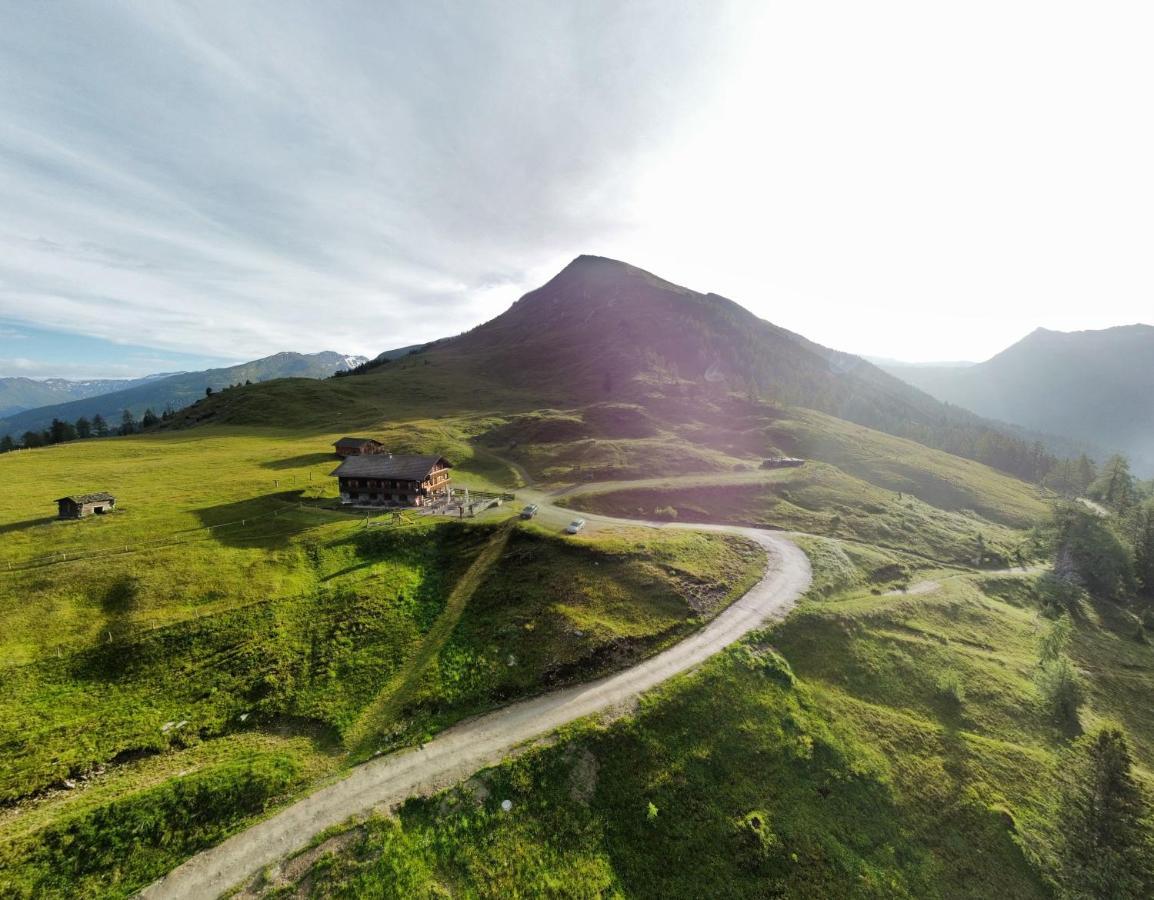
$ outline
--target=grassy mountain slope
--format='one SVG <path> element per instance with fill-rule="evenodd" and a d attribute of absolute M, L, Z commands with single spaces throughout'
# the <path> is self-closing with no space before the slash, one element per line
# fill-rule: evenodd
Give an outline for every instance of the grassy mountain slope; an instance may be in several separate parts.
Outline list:
<path fill-rule="evenodd" d="M 6 896 L 124 896 L 193 852 L 351 762 L 351 752 L 408 743 L 458 718 L 548 685 L 590 678 L 648 655 L 696 627 L 743 591 L 763 559 L 744 541 L 724 537 L 600 530 L 566 542 L 534 525 L 516 527 L 478 577 L 451 621 L 442 621 L 461 577 L 490 543 L 497 522 L 393 521 L 368 529 L 363 516 L 333 509 L 331 435 L 206 429 L 71 443 L 0 457 L 0 636 L 0 892 Z M 114 515 L 75 522 L 52 520 L 52 497 L 93 484 L 114 491 L 122 502 Z M 413 687 L 382 716 L 363 719 L 385 686 L 399 680 Z M 473 475 L 466 461 L 457 478 L 476 487 L 492 487 L 503 470 L 488 464 Z M 430 656 L 420 650 L 439 628 L 446 633 Z"/>
<path fill-rule="evenodd" d="M 659 517 L 750 521 L 842 538 L 819 562 L 827 592 L 852 587 L 877 600 L 927 571 L 953 584 L 982 547 L 986 567 L 1031 550 L 1025 532 L 1047 509 L 1037 489 L 987 467 L 830 414 L 939 423 L 944 408 L 876 373 L 754 318 L 729 301 L 685 291 L 615 262 L 583 259 L 490 324 L 355 375 L 330 380 L 284 379 L 232 389 L 188 407 L 169 430 L 123 439 L 81 441 L 0 456 L 0 480 L 18 487 L 0 496 L 0 659 L 3 789 L 15 805 L 0 814 L 0 867 L 16 895 L 122 894 L 361 755 L 411 742 L 449 722 L 516 696 L 625 665 L 679 638 L 742 592 L 758 563 L 747 544 L 726 538 L 626 530 L 559 540 L 539 527 L 395 520 L 376 528 L 333 507 L 331 441 L 345 433 L 368 433 L 396 452 L 443 452 L 454 464 L 455 481 L 479 489 L 514 488 L 525 475 L 582 503 Z M 866 876 L 873 885 L 934 885 L 935 851 L 910 840 L 903 847 L 926 871 L 911 873 L 886 847 L 930 813 L 896 794 L 895 779 L 846 716 L 838 675 L 806 670 L 814 685 L 787 697 L 755 687 L 768 669 L 723 664 L 722 680 L 682 712 L 673 691 L 653 707 L 669 729 L 641 739 L 657 756 L 630 768 L 631 744 L 614 757 L 622 789 L 594 817 L 616 816 L 621 827 L 604 850 L 589 819 L 544 852 L 525 834 L 526 884 L 564 884 L 565 872 L 600 871 L 631 891 L 655 877 L 623 798 L 664 784 L 697 811 L 663 850 L 711 860 L 698 886 L 707 893 L 734 881 L 713 824 L 732 815 L 692 801 L 698 790 L 737 790 L 745 817 L 789 772 L 805 844 L 806 877 L 835 890 Z M 881 802 L 886 813 L 859 841 L 811 795 L 815 785 L 860 785 L 840 813 Z M 116 515 L 69 524 L 51 521 L 53 497 L 86 490 L 112 490 L 122 503 Z M 978 817 L 1009 873 L 993 887 L 1030 885 L 1022 860 L 995 820 Z M 811 460 L 800 470 L 766 471 L 761 462 L 786 452 Z M 467 848 L 468 829 L 438 828 L 444 849 Z M 966 819 L 948 823 L 950 839 L 965 844 Z M 765 765 L 740 774 L 737 762 L 747 754 Z M 699 781 L 716 757 L 720 784 Z M 547 795 L 560 814 L 569 815 L 563 796 Z M 773 718 L 783 702 L 797 720 Z M 719 841 L 713 858 L 698 842 Z M 817 761 L 803 761 L 807 736 Z"/>
<path fill-rule="evenodd" d="M 986 362 L 967 367 L 905 367 L 889 369 L 894 375 L 938 398 L 988 416 L 1029 428 L 1127 452 L 1149 470 L 1154 464 L 1154 374 L 1148 362 L 1154 357 L 1154 326 L 1134 325 L 1101 330 L 1066 333 L 1039 329 Z"/>
<path fill-rule="evenodd" d="M 455 895 L 486 897 L 546 894 L 562 885 L 569 895 L 652 897 L 1049 897 L 1058 837 L 1053 809 L 1070 741 L 1070 732 L 1053 721 L 1036 686 L 1041 619 L 1037 588 L 1028 576 L 986 576 L 928 570 L 906 595 L 885 590 L 894 555 L 836 541 L 812 540 L 805 543 L 815 568 L 815 586 L 796 614 L 649 696 L 638 713 L 611 724 L 591 723 L 560 741 L 476 776 L 454 791 L 407 803 L 396 819 L 376 819 L 328 839 L 271 879 L 280 896 Z M 1082 725 L 1124 720 L 1139 753 L 1139 777 L 1149 785 L 1154 757 L 1154 726 L 1134 697 L 1154 687 L 1154 652 L 1106 607 L 1089 609 L 1076 629 L 1072 653 L 1091 690 Z"/>
<path fill-rule="evenodd" d="M 258 382 L 281 378 L 325 378 L 350 365 L 349 357 L 333 352 L 302 354 L 286 352 L 235 366 L 140 380 L 109 391 L 66 402 L 43 403 L 0 420 L 0 435 L 10 434 L 16 439 L 26 431 L 39 431 L 48 427 L 54 417 L 71 422 L 81 417 L 101 415 L 115 428 L 124 409 L 130 410 L 138 417 L 150 407 L 159 415 L 167 405 L 183 407 L 204 396 L 207 387 L 216 390 L 249 380 Z"/>
<path fill-rule="evenodd" d="M 837 417 L 967 455 L 989 427 L 967 412 L 951 409 L 860 358 L 831 350 L 757 317 L 739 305 L 718 295 L 697 293 L 620 262 L 596 257 L 580 257 L 545 285 L 521 298 L 508 312 L 462 336 L 430 347 L 430 356 L 454 356 L 458 363 L 516 390 L 531 386 L 572 402 L 599 400 L 650 401 L 656 395 L 691 406 L 715 385 L 829 413 Z"/>
<path fill-rule="evenodd" d="M 564 408 L 602 402 L 637 403 L 666 420 L 710 421 L 709 406 L 735 392 L 754 400 L 805 407 L 991 464 L 1018 476 L 1037 477 L 1045 461 L 1037 459 L 1029 446 L 970 413 L 943 404 L 858 357 L 830 350 L 759 318 L 723 296 L 693 292 L 619 261 L 581 256 L 542 287 L 525 295 L 503 314 L 465 334 L 426 345 L 417 352 L 366 370 L 363 374 L 298 395 L 287 385 L 274 397 L 262 390 L 201 405 L 183 421 L 255 424 L 280 415 L 282 424 L 334 426 L 337 416 L 368 421 L 373 413 L 450 413 Z"/>

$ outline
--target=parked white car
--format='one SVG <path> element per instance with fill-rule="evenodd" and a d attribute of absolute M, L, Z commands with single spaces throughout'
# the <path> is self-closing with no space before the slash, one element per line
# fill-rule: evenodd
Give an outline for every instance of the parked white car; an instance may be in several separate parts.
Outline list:
<path fill-rule="evenodd" d="M 577 534 L 585 527 L 586 521 L 580 518 L 574 520 L 566 527 L 565 531 L 569 534 Z"/>

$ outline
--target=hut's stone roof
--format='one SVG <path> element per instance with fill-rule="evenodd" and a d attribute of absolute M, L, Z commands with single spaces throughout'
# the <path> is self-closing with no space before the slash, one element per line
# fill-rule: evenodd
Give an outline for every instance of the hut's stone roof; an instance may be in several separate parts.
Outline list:
<path fill-rule="evenodd" d="M 73 495 L 59 498 L 54 502 L 70 501 L 78 505 L 96 502 L 114 502 L 115 498 L 112 494 L 105 492 L 96 492 L 87 494 Z"/>

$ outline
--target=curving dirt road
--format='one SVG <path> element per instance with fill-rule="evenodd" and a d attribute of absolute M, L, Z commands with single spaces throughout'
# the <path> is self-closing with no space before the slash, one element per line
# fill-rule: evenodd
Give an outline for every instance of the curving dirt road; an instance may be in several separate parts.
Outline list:
<path fill-rule="evenodd" d="M 769 553 L 766 574 L 749 592 L 697 632 L 675 646 L 627 670 L 590 682 L 523 701 L 453 726 L 422 747 L 383 756 L 353 769 L 348 776 L 189 860 L 140 893 L 145 898 L 214 898 L 305 846 L 315 835 L 352 817 L 394 805 L 414 795 L 436 791 L 462 782 L 479 769 L 499 763 L 514 748 L 574 721 L 627 701 L 668 679 L 694 667 L 766 621 L 783 617 L 811 583 L 809 560 L 799 548 L 780 533 L 733 526 L 646 523 L 589 515 L 589 521 L 628 526 L 644 525 L 739 534 L 757 542 Z"/>

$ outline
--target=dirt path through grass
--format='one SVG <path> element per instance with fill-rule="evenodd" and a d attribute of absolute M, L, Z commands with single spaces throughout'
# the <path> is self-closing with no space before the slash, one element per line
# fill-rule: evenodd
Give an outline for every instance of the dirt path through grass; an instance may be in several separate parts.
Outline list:
<path fill-rule="evenodd" d="M 500 557 L 513 531 L 513 521 L 501 525 L 454 587 L 448 598 L 444 609 L 410 659 L 401 670 L 366 708 L 357 722 L 350 730 L 345 741 L 353 755 L 354 760 L 367 758 L 372 752 L 371 742 L 379 736 L 382 724 L 390 721 L 408 698 L 412 696 L 426 670 L 439 653 L 457 625 L 467 605 L 486 574 Z"/>
<path fill-rule="evenodd" d="M 597 520 L 609 524 L 671 528 L 738 534 L 759 544 L 767 551 L 767 571 L 756 585 L 703 628 L 676 645 L 624 671 L 591 682 L 542 695 L 457 724 L 423 746 L 383 756 L 355 768 L 345 778 L 318 791 L 217 846 L 198 854 L 140 893 L 146 898 L 216 898 L 268 867 L 277 865 L 325 830 L 376 810 L 386 810 L 412 796 L 434 792 L 454 785 L 484 767 L 497 764 L 519 746 L 577 720 L 629 701 L 664 681 L 694 667 L 769 620 L 782 618 L 811 584 L 810 564 L 804 553 L 784 535 L 758 529 L 719 525 L 663 524 L 596 516 Z"/>

